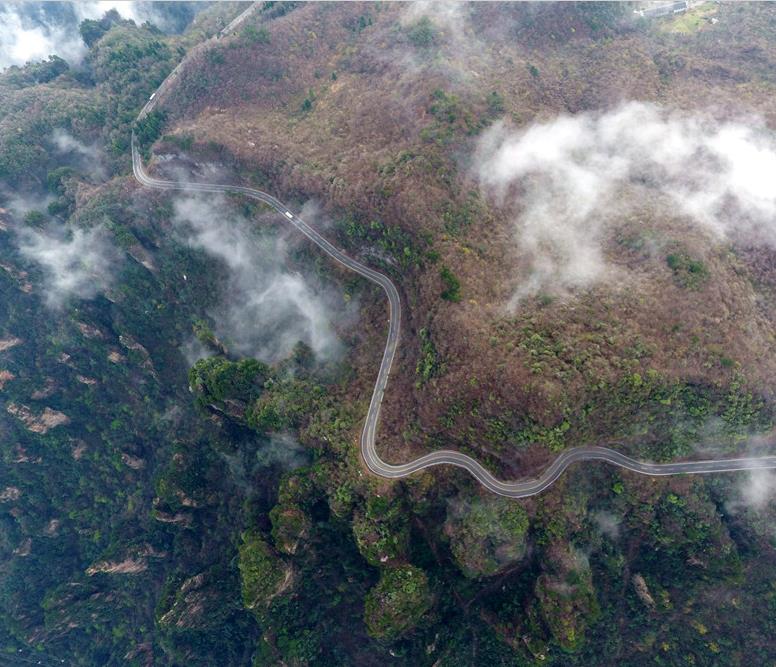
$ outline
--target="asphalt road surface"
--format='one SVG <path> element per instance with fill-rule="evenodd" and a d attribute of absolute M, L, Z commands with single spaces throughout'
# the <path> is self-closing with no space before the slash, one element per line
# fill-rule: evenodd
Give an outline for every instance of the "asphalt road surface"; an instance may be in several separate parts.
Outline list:
<path fill-rule="evenodd" d="M 474 459 L 462 453 L 450 450 L 436 451 L 404 464 L 396 465 L 384 462 L 377 453 L 375 441 L 380 410 L 399 340 L 401 319 L 401 303 L 397 289 L 389 278 L 351 258 L 297 216 L 276 197 L 255 189 L 236 185 L 169 181 L 152 178 L 145 172 L 134 134 L 132 138 L 132 157 L 134 177 L 144 186 L 156 189 L 219 193 L 238 193 L 267 204 L 278 212 L 286 223 L 296 228 L 336 262 L 381 287 L 388 297 L 389 319 L 387 339 L 361 437 L 361 453 L 369 470 L 383 478 L 398 479 L 435 465 L 451 465 L 463 468 L 475 477 L 485 488 L 499 495 L 517 498 L 538 494 L 554 483 L 571 464 L 587 461 L 603 461 L 644 475 L 659 476 L 681 474 L 705 474 L 763 469 L 776 469 L 776 456 L 770 456 L 657 464 L 639 461 L 611 449 L 597 446 L 572 448 L 561 453 L 543 472 L 538 478 L 519 481 L 503 481 L 498 479 Z M 145 105 L 138 118 L 142 119 L 156 106 L 184 65 L 185 59 L 159 87 L 155 95 Z M 232 31 L 250 14 L 252 8 L 242 14 L 223 32 Z"/>

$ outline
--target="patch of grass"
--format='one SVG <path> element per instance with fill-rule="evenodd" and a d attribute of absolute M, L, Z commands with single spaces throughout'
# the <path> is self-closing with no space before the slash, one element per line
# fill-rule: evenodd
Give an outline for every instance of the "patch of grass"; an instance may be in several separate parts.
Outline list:
<path fill-rule="evenodd" d="M 374 245 L 384 253 L 391 255 L 402 271 L 422 267 L 425 261 L 436 262 L 435 253 L 429 247 L 431 243 L 429 236 L 424 235 L 417 240 L 399 227 L 394 225 L 386 225 L 378 220 L 374 220 L 367 224 L 356 220 L 354 217 L 347 217 L 341 225 L 341 230 L 350 243 L 368 243 Z M 396 268 L 390 264 L 383 263 L 384 269 Z"/>
<path fill-rule="evenodd" d="M 354 33 L 359 33 L 365 29 L 373 24 L 372 16 L 368 13 L 361 15 L 356 19 L 349 19 L 346 23 L 347 27 Z"/>
<path fill-rule="evenodd" d="M 147 149 L 161 135 L 162 129 L 166 121 L 166 113 L 159 110 L 153 110 L 142 119 L 135 122 L 134 131 L 140 146 Z"/>
<path fill-rule="evenodd" d="M 211 65 L 221 65 L 225 63 L 225 58 L 224 54 L 223 49 L 216 48 L 212 48 L 206 52 L 207 61 Z"/>
<path fill-rule="evenodd" d="M 440 272 L 440 277 L 442 281 L 444 288 L 441 294 L 442 299 L 453 302 L 460 302 L 461 298 L 460 290 L 461 286 L 460 280 L 456 277 L 448 267 L 443 266 Z"/>
<path fill-rule="evenodd" d="M 560 452 L 570 446 L 568 435 L 572 425 L 570 421 L 565 419 L 558 424 L 550 427 L 545 427 L 534 424 L 530 424 L 514 435 L 514 441 L 520 448 L 535 445 L 543 446 L 553 452 Z"/>
<path fill-rule="evenodd" d="M 268 44 L 270 41 L 270 35 L 268 31 L 265 27 L 257 28 L 256 26 L 248 25 L 242 30 L 242 37 L 246 42 L 254 44 Z"/>
<path fill-rule="evenodd" d="M 666 263 L 673 272 L 675 280 L 680 286 L 691 289 L 697 289 L 705 282 L 708 277 L 708 270 L 702 261 L 694 258 L 683 252 L 669 254 L 666 258 Z"/>
<path fill-rule="evenodd" d="M 441 89 L 436 89 L 432 94 L 428 110 L 435 120 L 432 124 L 422 129 L 420 135 L 423 140 L 436 143 L 442 146 L 449 144 L 456 137 L 457 133 L 462 132 L 470 136 L 476 134 L 488 124 L 485 120 L 477 120 L 472 112 L 466 109 L 456 94 L 448 93 Z"/>
<path fill-rule="evenodd" d="M 469 227 L 475 220 L 479 216 L 484 215 L 482 204 L 476 191 L 472 191 L 468 193 L 466 201 L 461 205 L 457 206 L 451 203 L 446 203 L 442 216 L 444 223 L 445 231 L 452 236 L 459 236 L 463 230 Z"/>
<path fill-rule="evenodd" d="M 189 134 L 182 133 L 180 134 L 167 134 L 162 137 L 162 141 L 173 144 L 182 150 L 190 150 L 194 143 L 194 137 Z"/>
<path fill-rule="evenodd" d="M 708 2 L 691 9 L 681 14 L 675 15 L 668 20 L 661 22 L 660 29 L 662 32 L 682 34 L 688 35 L 698 31 L 709 23 L 712 16 L 717 13 L 717 7 L 716 3 Z"/>
<path fill-rule="evenodd" d="M 443 364 L 439 361 L 439 356 L 428 329 L 422 327 L 419 333 L 421 341 L 421 356 L 416 367 L 416 372 L 418 379 L 415 386 L 420 387 L 433 377 L 441 373 L 443 369 Z"/>
<path fill-rule="evenodd" d="M 47 222 L 47 218 L 45 214 L 40 211 L 36 210 L 30 210 L 24 215 L 23 221 L 26 226 L 33 227 L 42 227 Z"/>
<path fill-rule="evenodd" d="M 423 17 L 416 22 L 410 25 L 407 30 L 407 36 L 411 44 L 418 48 L 427 48 L 431 46 L 435 43 L 436 36 L 436 32 L 432 23 L 427 17 Z"/>
<path fill-rule="evenodd" d="M 498 116 L 505 112 L 504 98 L 495 90 L 487 95 L 486 100 L 489 115 Z"/>
<path fill-rule="evenodd" d="M 315 95 L 314 90 L 310 89 L 307 95 L 304 99 L 300 107 L 301 112 L 306 113 L 312 110 L 315 99 Z"/>

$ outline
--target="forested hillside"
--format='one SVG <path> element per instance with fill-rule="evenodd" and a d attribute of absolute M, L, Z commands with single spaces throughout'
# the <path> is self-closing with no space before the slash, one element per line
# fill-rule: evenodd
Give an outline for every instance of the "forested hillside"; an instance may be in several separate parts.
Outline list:
<path fill-rule="evenodd" d="M 129 141 L 135 129 L 149 170 L 156 177 L 251 185 L 275 194 L 346 252 L 392 277 L 403 297 L 401 343 L 380 419 L 380 456 L 394 463 L 440 448 L 463 450 L 509 480 L 532 477 L 569 446 L 604 444 L 655 462 L 773 452 L 775 203 L 760 173 L 776 159 L 773 67 L 776 11 L 768 4 L 704 4 L 683 15 L 650 21 L 615 3 L 433 4 L 264 2 L 237 30 L 192 52 L 248 6 L 218 2 L 199 11 L 180 35 L 124 19 L 116 12 L 80 24 L 86 59 L 72 64 L 57 56 L 0 72 L 0 663 L 85 665 L 769 665 L 776 657 L 776 482 L 770 473 L 653 478 L 594 463 L 574 466 L 542 495 L 518 501 L 489 494 L 463 471 L 441 466 L 392 483 L 368 473 L 359 454 L 359 437 L 385 340 L 387 308 L 381 291 L 328 260 L 267 208 L 237 196 L 172 193 L 145 188 L 132 178 Z M 147 120 L 134 121 L 149 97 L 182 59 L 186 65 Z"/>

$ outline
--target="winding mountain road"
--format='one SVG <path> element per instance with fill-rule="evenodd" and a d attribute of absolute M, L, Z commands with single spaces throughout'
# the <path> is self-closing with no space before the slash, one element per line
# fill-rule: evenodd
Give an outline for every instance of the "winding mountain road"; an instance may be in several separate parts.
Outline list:
<path fill-rule="evenodd" d="M 147 187 L 158 189 L 218 193 L 237 193 L 262 202 L 276 210 L 286 223 L 290 224 L 312 241 L 336 262 L 380 286 L 387 295 L 389 306 L 389 323 L 387 339 L 361 438 L 361 451 L 367 467 L 375 474 L 385 478 L 398 479 L 435 465 L 454 465 L 465 469 L 487 489 L 499 495 L 517 498 L 538 494 L 553 484 L 571 464 L 586 461 L 603 461 L 644 475 L 659 476 L 679 474 L 702 474 L 763 469 L 776 469 L 776 456 L 694 461 L 659 464 L 639 461 L 609 448 L 595 446 L 573 448 L 562 452 L 538 478 L 519 481 L 503 481 L 496 478 L 478 462 L 465 454 L 450 450 L 441 450 L 423 456 L 408 463 L 397 465 L 384 462 L 376 452 L 376 433 L 380 410 L 400 335 L 401 304 L 397 289 L 388 277 L 367 267 L 345 254 L 292 212 L 280 200 L 264 192 L 244 186 L 190 182 L 176 182 L 152 178 L 145 172 L 140 154 L 133 135 L 132 142 L 133 173 L 138 182 Z"/>
<path fill-rule="evenodd" d="M 682 474 L 703 474 L 776 468 L 776 456 L 694 461 L 659 464 L 639 461 L 609 448 L 596 446 L 572 448 L 561 453 L 543 472 L 538 478 L 518 481 L 503 481 L 498 479 L 474 459 L 457 451 L 442 450 L 431 453 L 404 464 L 395 465 L 387 463 L 380 458 L 376 450 L 376 433 L 381 406 L 400 337 L 401 305 L 398 291 L 389 278 L 351 258 L 303 221 L 278 199 L 259 190 L 238 185 L 167 181 L 150 177 L 145 171 L 133 132 L 132 139 L 132 158 L 133 172 L 137 181 L 144 186 L 157 189 L 217 193 L 237 193 L 262 202 L 276 210 L 285 221 L 307 237 L 337 263 L 380 286 L 387 295 L 389 307 L 389 322 L 387 339 L 361 437 L 361 453 L 369 470 L 380 477 L 398 479 L 436 465 L 453 465 L 465 469 L 490 491 L 500 495 L 516 498 L 528 497 L 540 493 L 554 483 L 571 464 L 587 461 L 603 461 L 644 475 L 659 476 Z M 160 86 L 137 117 L 139 121 L 152 111 L 184 64 L 185 59 Z M 238 17 L 224 32 L 234 29 L 250 13 L 251 8 Z"/>

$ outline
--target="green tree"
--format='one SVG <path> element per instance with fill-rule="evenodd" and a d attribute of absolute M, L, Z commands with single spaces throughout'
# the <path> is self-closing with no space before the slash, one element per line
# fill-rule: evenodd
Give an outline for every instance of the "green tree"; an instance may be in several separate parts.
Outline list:
<path fill-rule="evenodd" d="M 440 272 L 440 276 L 444 288 L 441 294 L 441 297 L 446 300 L 453 302 L 460 302 L 461 298 L 460 290 L 461 286 L 460 281 L 447 266 L 443 266 Z"/>
<path fill-rule="evenodd" d="M 106 34 L 113 25 L 122 23 L 121 17 L 116 9 L 111 9 L 99 20 L 86 19 L 80 23 L 79 31 L 83 40 L 86 44 L 90 48 Z"/>
<path fill-rule="evenodd" d="M 166 113 L 160 110 L 153 110 L 142 119 L 135 122 L 133 129 L 140 146 L 148 146 L 154 142 L 161 135 L 164 124 L 166 120 Z"/>

